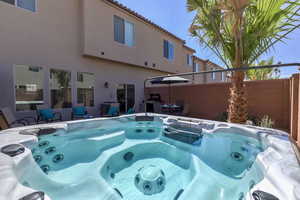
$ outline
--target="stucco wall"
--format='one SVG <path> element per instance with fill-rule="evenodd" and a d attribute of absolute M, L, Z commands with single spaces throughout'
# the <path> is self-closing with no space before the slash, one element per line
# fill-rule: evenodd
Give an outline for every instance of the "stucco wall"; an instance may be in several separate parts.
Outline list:
<path fill-rule="evenodd" d="M 0 107 L 9 107 L 15 111 L 14 82 L 13 64 L 19 64 L 30 65 L 43 67 L 45 73 L 44 88 L 44 99 L 46 104 L 50 105 L 49 86 L 49 68 L 68 70 L 72 72 L 72 85 L 75 86 L 77 72 L 89 72 L 94 73 L 96 77 L 95 100 L 95 108 L 89 109 L 94 114 L 99 113 L 98 107 L 101 102 L 106 101 L 115 100 L 116 96 L 115 88 L 117 84 L 135 84 L 136 88 L 136 104 L 142 103 L 143 93 L 143 80 L 148 77 L 165 74 L 162 72 L 126 64 L 88 57 L 82 55 L 83 40 L 82 17 L 82 0 L 72 0 L 68 1 L 54 0 L 50 1 L 38 1 L 38 9 L 35 13 L 0 2 L 0 39 L 1 43 L 0 48 L 0 88 L 1 92 Z M 19 117 L 32 114 L 33 112 L 14 112 Z M 76 103 L 76 87 L 72 88 L 73 103 Z M 70 115 L 70 108 L 63 111 L 65 114 L 65 119 L 68 119 Z M 104 88 L 104 82 L 108 82 L 110 86 L 108 89 Z"/>
<path fill-rule="evenodd" d="M 290 83 L 289 79 L 283 79 L 279 80 L 253 81 L 246 82 L 248 97 L 248 110 L 250 115 L 261 117 L 264 115 L 269 115 L 275 122 L 275 126 L 280 129 L 289 130 L 290 124 Z M 230 83 L 211 83 L 209 84 L 181 85 L 172 87 L 171 98 L 174 102 L 180 100 L 185 102 L 185 104 L 189 105 L 189 115 L 195 117 L 214 120 L 219 115 L 227 110 L 228 105 L 229 91 Z M 154 87 L 152 88 L 147 88 L 147 93 L 160 93 L 164 101 L 168 101 L 168 87 Z"/>
<path fill-rule="evenodd" d="M 193 51 L 184 47 L 184 42 L 173 37 L 148 24 L 132 15 L 128 15 L 128 13 L 110 3 L 100 0 L 84 0 L 83 3 L 83 23 L 84 37 L 83 54 L 132 64 L 160 70 L 168 72 L 173 72 L 177 73 L 184 72 L 188 72 L 193 70 L 193 68 L 186 65 L 186 54 L 193 54 Z M 114 41 L 114 28 L 113 19 L 114 15 L 122 18 L 134 24 L 135 36 L 135 44 L 132 48 Z M 175 57 L 173 61 L 170 61 L 163 57 L 163 40 L 167 40 L 173 43 L 175 48 Z M 151 67 L 155 63 L 157 67 Z M 147 62 L 147 67 L 145 64 Z"/>
<path fill-rule="evenodd" d="M 208 74 L 203 74 L 199 75 L 199 74 L 194 76 L 194 83 L 200 83 L 198 84 L 205 83 L 211 83 L 224 82 L 228 82 L 228 79 L 225 73 L 215 73 L 215 79 L 212 78 L 212 74 L 210 73 L 206 73 Z M 208 60 L 202 60 L 195 56 L 194 59 L 195 64 L 198 64 L 199 66 L 199 71 L 205 71 L 218 70 L 222 70 L 225 69 L 213 63 Z M 223 79 L 222 77 L 223 75 Z"/>

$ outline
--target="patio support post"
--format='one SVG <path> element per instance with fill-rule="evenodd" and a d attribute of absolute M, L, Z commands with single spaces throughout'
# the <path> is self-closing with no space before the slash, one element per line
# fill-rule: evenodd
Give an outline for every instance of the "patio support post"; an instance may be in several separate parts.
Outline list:
<path fill-rule="evenodd" d="M 146 116 L 147 114 L 147 110 L 146 95 L 146 86 L 147 82 L 149 79 L 148 78 L 144 80 L 143 86 L 144 98 L 143 97 L 144 101 L 143 104 L 144 102 L 144 111 Z"/>
<path fill-rule="evenodd" d="M 297 141 L 298 146 L 300 147 L 300 74 L 294 74 L 291 78 L 291 126 L 291 135 L 294 140 Z"/>

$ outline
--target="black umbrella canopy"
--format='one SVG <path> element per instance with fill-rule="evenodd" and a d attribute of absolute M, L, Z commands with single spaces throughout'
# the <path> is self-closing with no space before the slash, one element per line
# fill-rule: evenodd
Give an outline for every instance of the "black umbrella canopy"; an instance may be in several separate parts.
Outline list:
<path fill-rule="evenodd" d="M 181 83 L 185 83 L 189 82 L 189 80 L 181 77 L 175 76 L 168 76 L 170 77 L 158 78 L 151 80 L 151 83 L 154 84 L 172 84 Z"/>
<path fill-rule="evenodd" d="M 169 86 L 169 105 L 171 102 L 171 86 L 169 85 L 179 83 L 185 83 L 189 82 L 189 80 L 178 76 L 170 76 L 162 78 L 158 78 L 151 80 L 152 85 L 153 84 L 168 84 Z M 169 107 L 169 111 L 170 113 L 170 109 Z"/>

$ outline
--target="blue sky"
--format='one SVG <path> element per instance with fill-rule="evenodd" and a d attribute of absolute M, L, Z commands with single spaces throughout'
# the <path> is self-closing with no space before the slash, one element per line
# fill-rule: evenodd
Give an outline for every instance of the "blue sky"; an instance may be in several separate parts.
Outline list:
<path fill-rule="evenodd" d="M 188 32 L 189 25 L 191 24 L 193 18 L 193 14 L 187 12 L 186 5 L 186 0 L 117 0 L 121 3 L 133 10 L 146 17 L 155 23 L 166 29 L 172 33 L 186 41 L 187 45 L 193 48 L 197 51 L 196 55 L 204 59 L 208 59 L 219 64 L 223 66 L 221 62 L 217 59 L 215 55 L 207 49 L 203 49 L 196 40 L 191 37 Z M 289 36 L 291 39 L 286 41 L 286 44 L 278 43 L 275 47 L 268 55 L 264 56 L 266 58 L 274 56 L 275 62 L 289 63 L 296 62 L 300 62 L 300 30 L 298 30 Z M 282 69 L 282 77 L 287 77 L 293 73 L 298 72 L 297 67 L 291 67 Z"/>

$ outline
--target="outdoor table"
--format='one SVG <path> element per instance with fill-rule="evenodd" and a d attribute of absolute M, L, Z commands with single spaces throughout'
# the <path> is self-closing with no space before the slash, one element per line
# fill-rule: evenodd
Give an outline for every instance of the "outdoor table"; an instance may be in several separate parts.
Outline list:
<path fill-rule="evenodd" d="M 165 105 L 161 105 L 162 111 L 163 112 L 170 113 L 177 112 L 181 111 L 182 107 L 175 104 L 163 104 Z"/>

